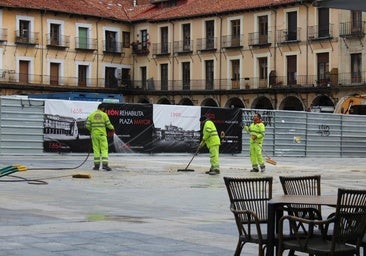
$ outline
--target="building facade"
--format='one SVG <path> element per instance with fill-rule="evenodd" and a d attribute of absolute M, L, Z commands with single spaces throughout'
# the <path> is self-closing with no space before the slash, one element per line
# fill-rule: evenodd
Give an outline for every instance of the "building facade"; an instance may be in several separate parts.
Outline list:
<path fill-rule="evenodd" d="M 15 4 L 1 10 L 2 43 L 0 49 L 2 77 L 0 81 L 1 94 L 26 94 L 44 92 L 62 92 L 66 91 L 122 93 L 126 102 L 137 103 L 172 104 L 269 109 L 331 112 L 342 97 L 357 94 L 365 94 L 366 75 L 365 60 L 365 34 L 366 14 L 361 11 L 355 11 L 313 7 L 312 1 L 278 0 L 257 0 L 248 2 L 233 0 L 156 0 L 144 1 L 114 0 L 104 4 L 93 0 L 88 0 L 93 8 L 45 6 L 41 3 L 31 8 Z"/>

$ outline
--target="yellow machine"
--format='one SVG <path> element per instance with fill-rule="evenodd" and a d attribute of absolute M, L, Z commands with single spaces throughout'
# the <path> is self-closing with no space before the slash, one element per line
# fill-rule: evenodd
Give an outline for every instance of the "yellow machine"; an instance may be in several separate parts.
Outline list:
<path fill-rule="evenodd" d="M 335 109 L 334 113 L 343 114 L 345 114 L 366 115 L 366 95 L 355 95 L 351 96 L 346 96 L 340 99 L 335 108 Z"/>

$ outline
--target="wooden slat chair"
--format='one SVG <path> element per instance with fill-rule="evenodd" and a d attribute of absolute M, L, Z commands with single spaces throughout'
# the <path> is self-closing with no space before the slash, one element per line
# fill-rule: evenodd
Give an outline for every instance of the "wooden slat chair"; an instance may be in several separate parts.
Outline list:
<path fill-rule="evenodd" d="M 279 178 L 285 195 L 321 195 L 321 175 L 314 175 L 312 176 L 280 176 Z M 321 207 L 322 206 L 312 205 L 290 204 L 292 205 L 287 205 L 287 209 L 288 213 L 302 218 L 317 219 L 322 220 Z"/>
<path fill-rule="evenodd" d="M 268 220 L 267 213 L 267 206 L 268 202 L 272 197 L 272 189 L 273 179 L 272 177 L 250 178 L 240 178 L 224 177 L 224 179 L 230 201 L 230 210 L 234 215 L 239 234 L 237 246 L 234 255 L 239 256 L 245 243 L 253 243 L 258 244 L 258 256 L 263 256 L 265 251 L 266 245 L 268 241 L 266 233 L 267 229 L 262 230 L 261 224 L 267 224 Z"/>
<path fill-rule="evenodd" d="M 278 255 L 282 255 L 284 251 L 288 249 L 319 256 L 337 256 L 360 255 L 360 245 L 366 229 L 366 190 L 338 189 L 336 210 L 332 218 L 324 220 L 311 220 L 290 215 L 284 216 L 280 219 L 279 228 L 279 236 Z M 297 225 L 297 223 L 304 223 L 308 226 L 307 236 L 299 235 L 295 229 L 294 239 L 289 240 L 287 234 L 284 234 L 284 226 L 285 222 L 290 222 L 290 225 Z M 316 225 L 323 227 L 322 237 L 314 236 L 313 231 Z M 333 227 L 331 241 L 327 234 L 327 230 L 329 226 Z M 349 242 L 355 242 L 354 246 Z"/>

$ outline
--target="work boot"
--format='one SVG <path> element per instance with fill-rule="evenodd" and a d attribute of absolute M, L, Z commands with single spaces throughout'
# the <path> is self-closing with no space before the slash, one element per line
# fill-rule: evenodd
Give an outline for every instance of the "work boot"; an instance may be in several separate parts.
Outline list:
<path fill-rule="evenodd" d="M 94 164 L 93 170 L 99 170 L 100 166 L 100 164 Z"/>
<path fill-rule="evenodd" d="M 265 166 L 263 165 L 264 166 L 260 166 L 261 172 L 264 172 L 265 170 Z"/>
<path fill-rule="evenodd" d="M 206 171 L 205 174 L 210 174 L 211 171 L 212 173 L 212 169 L 210 167 L 209 171 Z"/>
<path fill-rule="evenodd" d="M 102 168 L 103 169 L 106 171 L 112 171 L 112 170 L 108 165 L 108 163 L 103 163 Z"/>
<path fill-rule="evenodd" d="M 252 168 L 254 169 L 250 170 L 250 172 L 258 172 L 260 171 L 256 168 Z"/>
<path fill-rule="evenodd" d="M 210 175 L 216 175 L 220 174 L 220 170 L 216 169 L 212 170 L 211 170 L 207 173 Z"/>

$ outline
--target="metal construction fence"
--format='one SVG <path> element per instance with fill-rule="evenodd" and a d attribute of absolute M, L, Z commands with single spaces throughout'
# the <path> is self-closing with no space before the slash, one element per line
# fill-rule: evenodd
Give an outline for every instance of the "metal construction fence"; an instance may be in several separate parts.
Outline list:
<path fill-rule="evenodd" d="M 366 116 L 307 112 L 290 111 L 266 110 L 242 109 L 243 121 L 243 125 L 248 125 L 252 120 L 253 114 L 257 112 L 261 114 L 266 127 L 266 134 L 263 148 L 266 154 L 271 156 L 296 157 L 362 157 L 366 156 Z M 40 155 L 44 154 L 43 150 L 44 132 L 44 100 L 40 99 L 28 99 L 27 97 L 15 96 L 2 96 L 0 99 L 0 155 Z M 242 154 L 247 156 L 249 147 L 249 136 L 243 131 L 243 136 Z"/>

